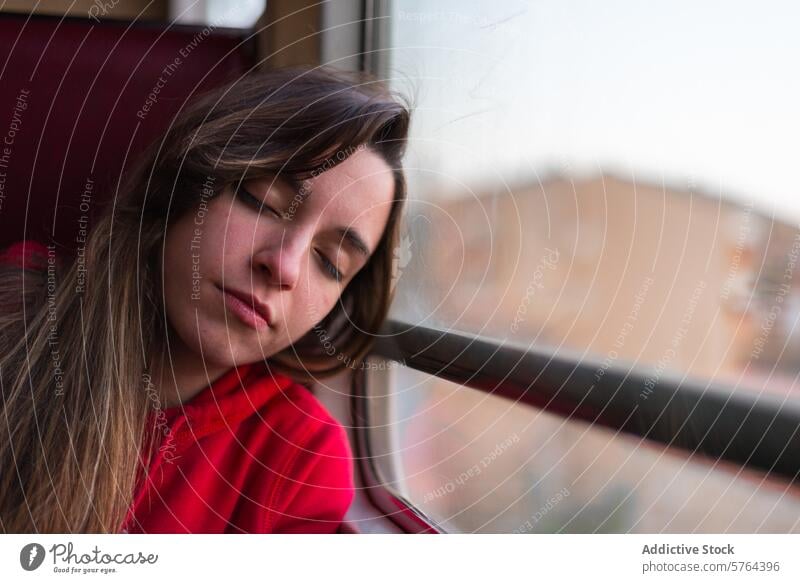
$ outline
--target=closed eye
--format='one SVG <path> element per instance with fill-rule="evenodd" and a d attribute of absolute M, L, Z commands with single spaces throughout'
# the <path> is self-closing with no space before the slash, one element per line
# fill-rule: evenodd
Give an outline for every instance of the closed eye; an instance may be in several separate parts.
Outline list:
<path fill-rule="evenodd" d="M 278 218 L 283 218 L 283 215 L 257 198 L 244 187 L 241 184 L 235 192 L 236 196 L 246 204 L 251 207 L 259 211 L 263 208 L 269 211 Z M 344 276 L 326 256 L 318 251 L 318 255 L 320 259 L 321 268 L 328 277 L 337 281 L 342 281 Z"/>
<path fill-rule="evenodd" d="M 262 208 L 267 210 L 277 217 L 283 219 L 283 215 L 270 206 L 261 201 L 241 185 L 240 185 L 235 192 L 238 197 L 244 202 L 250 206 L 260 211 Z"/>
<path fill-rule="evenodd" d="M 318 252 L 319 257 L 324 270 L 331 278 L 337 281 L 342 281 L 343 275 L 335 266 L 329 259 L 322 254 Z"/>

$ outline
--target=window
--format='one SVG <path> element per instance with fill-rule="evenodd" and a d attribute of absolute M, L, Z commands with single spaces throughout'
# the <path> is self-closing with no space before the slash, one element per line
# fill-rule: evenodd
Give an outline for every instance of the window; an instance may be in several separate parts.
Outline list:
<path fill-rule="evenodd" d="M 235 28 L 250 28 L 254 27 L 258 19 L 264 11 L 266 6 L 266 0 L 172 0 L 169 4 L 170 19 L 175 22 L 199 25 L 210 24 L 216 26 Z"/>
<path fill-rule="evenodd" d="M 800 253 L 800 204 L 794 193 L 793 140 L 800 130 L 800 86 L 789 72 L 800 54 L 800 43 L 791 28 L 799 9 L 790 2 L 777 2 L 754 18 L 752 3 L 679 2 L 656 6 L 630 0 L 611 3 L 541 1 L 486 4 L 477 0 L 431 4 L 414 0 L 391 3 L 386 74 L 416 105 L 407 165 L 411 192 L 392 317 L 396 322 L 491 340 L 500 349 L 540 350 L 576 363 L 593 362 L 593 371 L 632 370 L 650 381 L 650 390 L 663 391 L 667 378 L 755 399 L 768 395 L 779 413 L 797 409 L 795 379 L 800 370 L 800 273 L 795 273 Z M 451 383 L 396 363 L 390 371 L 377 372 L 370 383 L 372 436 L 385 447 L 376 465 L 390 487 L 449 530 L 515 531 L 561 492 L 562 497 L 530 531 L 603 532 L 799 532 L 797 489 L 741 467 L 690 456 L 689 452 L 535 408 Z M 591 390 L 572 379 L 571 391 Z M 480 462 L 501 448 L 486 468 Z M 472 362 L 478 376 L 483 363 Z"/>
<path fill-rule="evenodd" d="M 753 22 L 751 4 L 682 2 L 656 7 L 631 1 L 611 3 L 539 1 L 502 3 L 445 2 L 433 9 L 426 2 L 394 2 L 390 75 L 401 90 L 415 94 L 417 109 L 409 164 L 414 202 L 409 220 L 410 260 L 398 282 L 395 319 L 496 337 L 520 344 L 565 348 L 709 378 L 726 378 L 757 391 L 789 392 L 800 364 L 797 318 L 800 304 L 800 275 L 794 272 L 800 250 L 800 205 L 794 191 L 793 139 L 800 131 L 800 86 L 788 72 L 800 49 L 789 25 L 798 9 L 792 3 L 778 3 Z"/>

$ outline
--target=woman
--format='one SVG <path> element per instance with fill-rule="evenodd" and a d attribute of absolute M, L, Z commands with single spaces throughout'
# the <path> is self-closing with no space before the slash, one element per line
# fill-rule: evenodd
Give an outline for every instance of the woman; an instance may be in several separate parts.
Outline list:
<path fill-rule="evenodd" d="M 406 189 L 401 164 L 409 123 L 409 109 L 372 77 L 305 67 L 253 74 L 204 96 L 178 115 L 163 137 L 149 148 L 76 257 L 63 266 L 35 241 L 22 242 L 7 250 L 0 278 L 0 380 L 2 384 L 0 459 L 0 526 L 4 532 L 334 532 L 353 497 L 352 456 L 344 430 L 300 382 L 326 377 L 359 365 L 389 308 L 393 250 Z"/>

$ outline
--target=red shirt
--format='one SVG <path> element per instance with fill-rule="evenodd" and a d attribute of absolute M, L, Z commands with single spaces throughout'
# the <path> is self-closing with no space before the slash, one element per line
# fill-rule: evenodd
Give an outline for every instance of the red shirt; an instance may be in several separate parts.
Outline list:
<path fill-rule="evenodd" d="M 140 533 L 324 533 L 336 531 L 354 496 L 352 454 L 344 429 L 306 388 L 284 375 L 272 372 L 265 362 L 257 362 L 232 368 L 216 381 L 182 405 L 158 410 L 156 401 L 149 420 L 156 425 L 160 441 L 148 467 L 147 476 L 139 486 L 124 526 L 125 531 Z M 5 261 L 33 263 L 31 252 L 44 252 L 45 258 L 38 266 L 46 265 L 46 248 L 37 242 L 27 241 L 13 244 L 2 257 Z"/>

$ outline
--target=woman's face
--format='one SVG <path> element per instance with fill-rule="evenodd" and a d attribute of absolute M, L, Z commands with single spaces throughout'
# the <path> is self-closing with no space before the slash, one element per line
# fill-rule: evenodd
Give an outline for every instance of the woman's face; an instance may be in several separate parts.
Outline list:
<path fill-rule="evenodd" d="M 228 367 L 265 359 L 299 340 L 335 306 L 347 284 L 367 262 L 383 235 L 394 194 L 393 173 L 384 160 L 370 149 L 359 149 L 343 162 L 307 180 L 299 191 L 283 181 L 267 178 L 244 182 L 235 194 L 233 185 L 210 201 L 211 183 L 198 208 L 182 217 L 167 231 L 162 273 L 167 317 L 172 329 L 170 351 L 182 350 L 217 367 Z M 352 236 L 342 237 L 346 228 Z"/>

